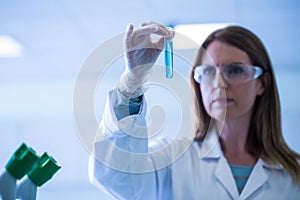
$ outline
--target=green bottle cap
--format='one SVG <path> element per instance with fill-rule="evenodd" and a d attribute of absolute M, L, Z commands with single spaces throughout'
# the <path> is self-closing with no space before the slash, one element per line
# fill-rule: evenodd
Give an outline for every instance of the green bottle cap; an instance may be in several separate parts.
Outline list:
<path fill-rule="evenodd" d="M 32 169 L 27 175 L 29 178 L 35 185 L 40 186 L 52 178 L 52 177 L 61 167 L 55 160 L 46 153 L 45 152 L 35 164 Z"/>
<path fill-rule="evenodd" d="M 26 174 L 30 171 L 34 163 L 37 161 L 38 157 L 38 156 L 34 150 L 28 147 L 27 146 L 24 142 L 14 153 L 11 157 L 5 167 L 7 172 L 9 172 L 14 178 L 19 179 L 20 179 Z"/>

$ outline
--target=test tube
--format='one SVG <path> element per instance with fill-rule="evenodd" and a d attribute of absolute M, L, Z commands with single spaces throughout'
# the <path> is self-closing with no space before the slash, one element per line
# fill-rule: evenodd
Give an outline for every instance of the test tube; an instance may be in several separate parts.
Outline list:
<path fill-rule="evenodd" d="M 164 58 L 166 69 L 166 78 L 171 79 L 173 76 L 173 42 L 171 41 L 165 41 L 164 44 Z"/>

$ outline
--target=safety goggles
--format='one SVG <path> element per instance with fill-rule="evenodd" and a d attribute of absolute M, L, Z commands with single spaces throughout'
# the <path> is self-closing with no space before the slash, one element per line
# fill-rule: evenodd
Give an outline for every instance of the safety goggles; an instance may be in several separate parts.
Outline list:
<path fill-rule="evenodd" d="M 210 85 L 212 85 L 216 79 L 217 75 L 221 73 L 225 81 L 230 84 L 240 84 L 255 79 L 259 77 L 263 74 L 263 70 L 261 67 L 244 64 L 238 63 L 233 63 L 228 65 L 220 67 L 219 67 L 212 65 L 206 65 L 208 64 L 196 66 L 194 69 L 194 78 L 196 82 L 200 84 L 203 83 Z"/>

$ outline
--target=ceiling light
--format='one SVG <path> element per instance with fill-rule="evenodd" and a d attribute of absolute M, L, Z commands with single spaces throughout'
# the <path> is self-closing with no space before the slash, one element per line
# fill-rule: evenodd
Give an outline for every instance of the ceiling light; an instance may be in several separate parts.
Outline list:
<path fill-rule="evenodd" d="M 9 36 L 5 35 L 0 35 L 0 58 L 3 57 L 21 57 L 23 53 L 23 48 L 21 44 L 16 41 L 16 40 Z"/>
<path fill-rule="evenodd" d="M 175 34 L 174 41 L 174 48 L 177 49 L 192 49 L 199 48 L 209 34 L 216 30 L 220 28 L 223 28 L 229 25 L 232 25 L 232 23 L 206 23 L 204 24 L 185 24 L 177 25 L 174 27 L 174 31 L 180 34 Z"/>

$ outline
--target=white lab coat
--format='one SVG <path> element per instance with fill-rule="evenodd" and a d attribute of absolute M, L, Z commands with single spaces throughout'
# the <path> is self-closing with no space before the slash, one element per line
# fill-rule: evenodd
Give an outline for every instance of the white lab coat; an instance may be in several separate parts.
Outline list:
<path fill-rule="evenodd" d="M 294 184 L 290 175 L 280 166 L 269 165 L 261 159 L 258 159 L 244 188 L 240 195 L 239 195 L 235 181 L 228 163 L 222 152 L 215 129 L 211 129 L 207 137 L 203 143 L 192 141 L 189 143 L 187 138 L 181 138 L 173 143 L 171 148 L 165 151 L 162 151 L 154 157 L 150 156 L 146 159 L 144 158 L 140 159 L 129 158 L 120 153 L 116 150 L 115 145 L 126 151 L 141 153 L 147 152 L 152 147 L 147 148 L 147 140 L 141 140 L 138 145 L 136 138 L 123 134 L 134 130 L 134 134 L 145 134 L 145 129 L 141 128 L 144 123 L 145 109 L 145 104 L 142 106 L 139 114 L 127 117 L 118 122 L 114 114 L 113 109 L 115 101 L 115 90 L 109 93 L 109 98 L 96 140 L 94 145 L 95 155 L 90 157 L 90 163 L 89 167 L 90 179 L 93 184 L 115 196 L 118 199 L 187 199 L 191 200 L 196 199 L 259 199 L 263 200 L 272 199 L 300 199 L 300 186 Z M 134 173 L 124 172 L 114 169 L 123 166 L 122 171 L 139 170 L 137 166 L 141 167 L 158 166 L 163 162 L 168 163 L 171 159 L 171 164 L 163 168 L 145 173 Z M 172 160 L 172 158 L 179 151 L 184 152 L 178 159 Z M 166 144 L 166 140 L 160 140 L 156 143 L 158 146 Z M 184 151 L 187 143 L 191 145 Z M 133 122 L 140 126 L 133 126 Z"/>

